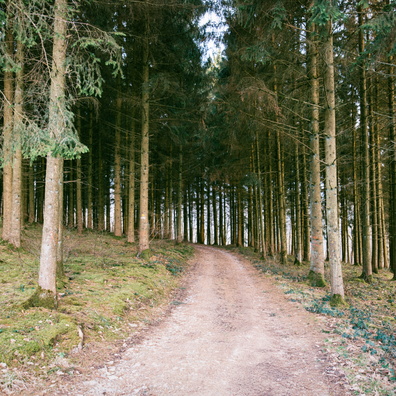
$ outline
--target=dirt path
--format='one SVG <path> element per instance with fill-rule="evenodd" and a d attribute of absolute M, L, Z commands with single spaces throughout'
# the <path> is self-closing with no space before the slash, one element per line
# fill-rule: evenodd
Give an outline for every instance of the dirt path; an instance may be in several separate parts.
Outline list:
<path fill-rule="evenodd" d="M 330 383 L 324 372 L 326 368 L 319 348 L 322 338 L 315 324 L 315 317 L 289 302 L 270 282 L 247 263 L 228 252 L 210 247 L 198 247 L 186 297 L 159 326 L 154 327 L 146 339 L 127 350 L 118 362 L 111 363 L 93 373 L 92 378 L 79 384 L 70 384 L 61 394 L 80 395 L 200 395 L 232 396 L 241 395 L 285 395 L 302 396 L 343 395 L 347 394 Z"/>

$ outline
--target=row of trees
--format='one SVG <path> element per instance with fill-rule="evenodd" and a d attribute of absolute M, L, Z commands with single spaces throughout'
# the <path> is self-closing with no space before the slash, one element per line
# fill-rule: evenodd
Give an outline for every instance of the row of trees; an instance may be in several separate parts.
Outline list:
<path fill-rule="evenodd" d="M 369 282 L 376 271 L 390 267 L 396 274 L 395 135 L 394 2 L 358 1 L 227 1 L 219 8 L 228 26 L 225 57 L 203 64 L 201 43 L 205 38 L 197 23 L 210 4 L 199 1 L 164 0 L 127 2 L 18 0 L 1 2 L 3 69 L 3 239 L 19 247 L 24 222 L 44 222 L 39 285 L 50 292 L 50 300 L 56 295 L 56 268 L 62 276 L 62 234 L 63 226 L 113 232 L 118 236 L 125 235 L 130 243 L 138 242 L 140 254 L 149 248 L 151 238 L 158 237 L 220 245 L 229 244 L 252 246 L 264 256 L 277 255 L 285 263 L 289 254 L 294 255 L 296 264 L 309 260 L 312 285 L 324 286 L 324 262 L 327 257 L 332 269 L 331 285 L 333 298 L 343 300 L 341 261 L 362 264 L 362 277 Z"/>
<path fill-rule="evenodd" d="M 395 2 L 339 1 L 282 1 L 248 2 L 239 1 L 235 12 L 230 12 L 230 33 L 228 37 L 228 57 L 224 87 L 219 91 L 222 102 L 227 108 L 231 102 L 237 111 L 229 112 L 229 125 L 240 125 L 235 131 L 235 142 L 244 142 L 245 154 L 238 157 L 254 157 L 256 162 L 251 161 L 259 203 L 264 209 L 264 226 L 256 225 L 261 231 L 260 249 L 265 253 L 273 251 L 273 234 L 279 234 L 275 249 L 285 261 L 286 253 L 293 252 L 297 263 L 302 259 L 311 261 L 312 284 L 323 284 L 324 258 L 329 260 L 332 271 L 332 295 L 343 297 L 341 261 L 362 265 L 362 278 L 369 282 L 379 269 L 391 267 L 395 273 L 394 157 L 395 153 L 394 115 L 395 80 L 393 54 L 395 49 L 394 33 L 395 29 Z M 293 241 L 288 246 L 287 227 L 292 229 Z M 271 175 L 263 186 L 263 175 Z M 262 152 L 266 153 L 264 160 L 259 160 Z M 326 226 L 325 241 L 323 234 L 324 222 Z M 307 249 L 309 234 L 311 249 Z M 327 248 L 324 254 L 324 240 Z"/>

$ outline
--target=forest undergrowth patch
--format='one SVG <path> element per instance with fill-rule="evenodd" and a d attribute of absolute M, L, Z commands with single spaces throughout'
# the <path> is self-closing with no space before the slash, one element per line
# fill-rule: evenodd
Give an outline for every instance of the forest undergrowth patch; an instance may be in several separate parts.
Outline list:
<path fill-rule="evenodd" d="M 116 238 L 110 234 L 87 231 L 80 236 L 73 230 L 65 230 L 64 248 L 65 276 L 58 285 L 59 305 L 57 312 L 42 308 L 23 309 L 21 305 L 37 288 L 41 226 L 31 226 L 25 229 L 22 248 L 16 249 L 5 243 L 0 243 L 0 393 L 17 394 L 27 387 L 34 387 L 34 382 L 51 377 L 71 376 L 79 373 L 83 351 L 89 350 L 94 354 L 99 348 L 126 338 L 155 319 L 155 312 L 170 301 L 173 291 L 180 286 L 180 275 L 186 267 L 186 262 L 193 253 L 193 247 L 168 241 L 151 241 L 152 255 L 148 261 L 137 258 L 137 245 L 127 243 L 124 238 Z"/>
<path fill-rule="evenodd" d="M 322 331 L 328 334 L 325 351 L 330 357 L 336 369 L 341 369 L 347 377 L 352 394 L 359 395 L 391 395 L 396 394 L 396 338 L 395 330 L 396 324 L 396 282 L 392 281 L 392 274 L 387 270 L 381 270 L 379 274 L 375 274 L 372 284 L 364 283 L 359 277 L 362 271 L 361 267 L 348 264 L 343 265 L 345 291 L 347 306 L 335 308 L 330 305 L 330 270 L 327 265 L 325 277 L 328 284 L 325 288 L 315 288 L 310 286 L 308 281 L 309 263 L 304 263 L 299 266 L 294 265 L 294 260 L 291 256 L 286 265 L 282 265 L 276 257 L 263 260 L 251 250 L 245 248 L 238 251 L 250 260 L 257 269 L 274 278 L 290 301 L 300 304 L 308 311 L 326 318 L 326 326 Z"/>

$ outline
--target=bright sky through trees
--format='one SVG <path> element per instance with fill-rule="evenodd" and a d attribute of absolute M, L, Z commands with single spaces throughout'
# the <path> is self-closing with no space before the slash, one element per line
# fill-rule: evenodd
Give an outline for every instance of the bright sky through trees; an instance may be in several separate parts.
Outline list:
<path fill-rule="evenodd" d="M 203 30 L 206 38 L 202 45 L 204 49 L 203 59 L 205 63 L 209 58 L 213 59 L 224 51 L 225 45 L 224 47 L 223 38 L 224 34 L 227 30 L 227 26 L 224 19 L 222 15 L 219 15 L 210 9 L 209 11 L 205 13 L 199 22 L 199 25 Z"/>

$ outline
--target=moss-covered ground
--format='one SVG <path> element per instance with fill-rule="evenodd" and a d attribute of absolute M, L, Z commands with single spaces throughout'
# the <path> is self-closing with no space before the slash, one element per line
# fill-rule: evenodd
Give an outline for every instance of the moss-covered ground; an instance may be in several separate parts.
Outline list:
<path fill-rule="evenodd" d="M 321 315 L 325 319 L 326 327 L 322 330 L 328 334 L 327 349 L 334 361 L 334 367 L 339 367 L 346 373 L 352 394 L 359 395 L 381 395 L 385 396 L 396 395 L 396 282 L 392 281 L 393 275 L 389 270 L 385 269 L 374 275 L 371 283 L 366 283 L 360 278 L 362 267 L 344 263 L 343 268 L 346 305 L 335 307 L 331 305 L 330 290 L 330 268 L 325 266 L 326 287 L 312 287 L 309 270 L 309 262 L 294 266 L 294 258 L 289 256 L 287 264 L 282 265 L 276 257 L 263 260 L 251 249 L 244 248 L 237 250 L 251 261 L 257 269 L 272 277 L 283 290 L 286 296 L 290 301 L 303 305 L 306 310 Z"/>
<path fill-rule="evenodd" d="M 37 290 L 41 226 L 29 226 L 24 232 L 22 249 L 15 249 L 5 243 L 0 244 L 0 391 L 18 391 L 33 377 L 47 376 L 67 367 L 72 370 L 79 357 L 78 351 L 84 346 L 116 341 L 131 335 L 138 323 L 151 321 L 156 308 L 169 301 L 173 291 L 180 286 L 180 274 L 186 266 L 186 262 L 193 252 L 192 246 L 165 241 L 151 241 L 151 256 L 147 259 L 137 257 L 137 246 L 126 242 L 125 238 L 117 238 L 107 233 L 84 232 L 81 236 L 74 231 L 65 231 L 64 255 L 65 276 L 59 283 L 58 289 L 59 301 L 57 311 L 43 308 L 23 309 L 23 303 Z"/>

